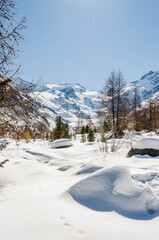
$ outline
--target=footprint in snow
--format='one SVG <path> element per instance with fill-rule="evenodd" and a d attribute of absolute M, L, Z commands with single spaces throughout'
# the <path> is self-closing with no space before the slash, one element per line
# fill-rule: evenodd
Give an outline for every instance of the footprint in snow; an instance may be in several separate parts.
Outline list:
<path fill-rule="evenodd" d="M 70 224 L 67 222 L 65 217 L 61 216 L 60 218 L 63 222 L 64 220 L 64 225 L 66 229 L 70 229 L 71 228 L 71 224 Z"/>
<path fill-rule="evenodd" d="M 71 224 L 70 224 L 66 222 L 65 224 L 64 222 L 64 226 L 68 229 L 72 228 L 71 227 Z"/>
<path fill-rule="evenodd" d="M 72 166 L 73 165 L 69 165 L 65 166 L 58 168 L 59 171 L 65 171 L 69 170 Z"/>

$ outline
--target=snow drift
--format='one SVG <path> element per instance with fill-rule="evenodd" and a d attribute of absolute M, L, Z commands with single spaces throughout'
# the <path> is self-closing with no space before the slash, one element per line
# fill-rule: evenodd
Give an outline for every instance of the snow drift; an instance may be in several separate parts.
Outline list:
<path fill-rule="evenodd" d="M 122 166 L 114 167 L 108 169 L 100 170 L 89 177 L 79 182 L 72 186 L 69 190 L 70 195 L 79 203 L 93 210 L 100 211 L 115 211 L 122 215 L 130 218 L 139 219 L 149 219 L 155 216 L 159 208 L 159 200 L 154 195 L 150 188 L 143 184 L 142 187 L 136 185 L 130 173 L 127 168 Z"/>

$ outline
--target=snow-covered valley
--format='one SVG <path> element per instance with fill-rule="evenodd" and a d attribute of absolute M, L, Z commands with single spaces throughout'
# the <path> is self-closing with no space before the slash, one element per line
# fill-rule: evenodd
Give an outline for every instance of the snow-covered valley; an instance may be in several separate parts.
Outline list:
<path fill-rule="evenodd" d="M 5 150 L 1 151 L 1 159 L 10 159 L 0 170 L 0 211 L 1 215 L 0 224 L 1 228 L 0 233 L 0 239 L 5 240 L 50 240 L 55 239 L 59 240 L 92 239 L 126 239 L 148 240 L 154 237 L 158 234 L 158 229 L 159 219 L 158 215 L 159 203 L 159 157 L 139 156 L 140 155 L 127 158 L 128 151 L 135 142 L 143 137 L 150 137 L 148 134 L 138 135 L 135 134 L 124 140 L 120 149 L 116 152 L 112 152 L 104 153 L 100 151 L 99 143 L 97 142 L 91 144 L 85 143 L 81 143 L 78 138 L 72 141 L 73 146 L 67 148 L 53 149 L 48 141 L 38 140 L 27 143 L 23 141 L 18 142 L 11 141 Z M 153 134 L 151 137 L 157 139 L 159 138 Z M 108 144 L 110 150 L 110 141 Z"/>

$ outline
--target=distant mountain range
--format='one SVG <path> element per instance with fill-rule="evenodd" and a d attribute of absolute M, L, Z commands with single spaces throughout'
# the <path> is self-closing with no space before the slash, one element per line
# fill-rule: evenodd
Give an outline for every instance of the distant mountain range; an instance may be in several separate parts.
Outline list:
<path fill-rule="evenodd" d="M 61 83 L 55 84 L 47 84 L 43 86 L 37 86 L 30 83 L 30 85 L 34 90 L 33 94 L 37 100 L 40 104 L 39 111 L 44 114 L 49 123 L 51 129 L 54 126 L 55 120 L 57 116 L 60 116 L 67 122 L 72 126 L 75 126 L 79 118 L 87 119 L 90 117 L 96 121 L 96 112 L 100 105 L 100 101 L 101 93 L 100 91 L 88 91 L 78 83 L 76 84 Z M 140 95 L 141 102 L 143 103 L 150 98 L 150 91 L 151 93 L 151 97 L 157 100 L 159 97 L 159 72 L 150 71 L 138 80 L 132 82 L 125 87 L 124 91 L 126 91 L 131 98 L 133 94 L 134 87 L 136 86 Z M 25 86 L 26 82 L 25 81 L 21 81 L 17 84 L 21 87 Z"/>

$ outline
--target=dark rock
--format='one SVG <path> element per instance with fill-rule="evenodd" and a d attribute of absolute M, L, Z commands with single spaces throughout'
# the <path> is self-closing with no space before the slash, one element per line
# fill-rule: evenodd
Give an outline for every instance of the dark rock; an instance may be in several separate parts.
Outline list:
<path fill-rule="evenodd" d="M 131 148 L 127 155 L 129 157 L 133 156 L 134 155 L 148 155 L 152 157 L 154 157 L 159 156 L 159 150 L 150 148 L 150 149 L 147 148 L 143 149 Z"/>

